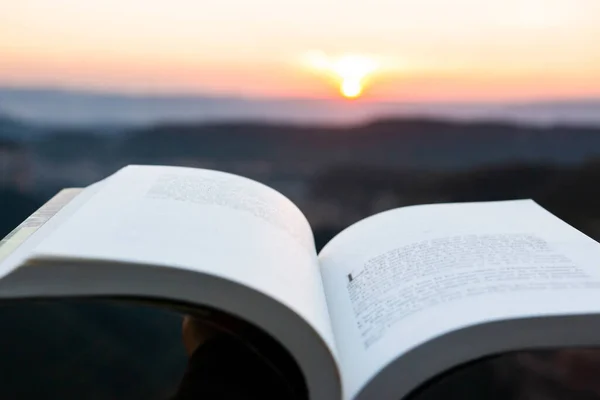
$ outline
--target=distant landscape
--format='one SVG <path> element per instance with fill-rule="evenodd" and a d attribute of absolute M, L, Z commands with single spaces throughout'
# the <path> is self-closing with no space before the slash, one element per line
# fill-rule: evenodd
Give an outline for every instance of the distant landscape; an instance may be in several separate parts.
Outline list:
<path fill-rule="evenodd" d="M 100 126 L 102 133 L 117 133 L 123 127 L 152 125 L 158 123 L 180 122 L 191 123 L 227 122 L 243 122 L 252 121 L 301 125 L 325 124 L 330 125 L 351 125 L 391 117 L 413 117 L 456 120 L 466 122 L 479 120 L 544 125 L 560 124 L 573 125 L 600 126 L 600 98 L 525 100 L 510 102 L 491 101 L 445 102 L 390 101 L 361 99 L 357 101 L 346 101 L 331 99 L 236 97 L 232 96 L 142 93 L 123 93 L 44 87 L 0 87 L 0 111 L 38 125 L 83 126 L 97 130 Z"/>
<path fill-rule="evenodd" d="M 417 203 L 530 197 L 555 207 L 562 213 L 574 212 L 590 226 L 595 224 L 594 207 L 581 207 L 580 203 L 593 204 L 598 195 L 594 179 L 598 176 L 600 153 L 600 126 L 585 119 L 579 123 L 562 122 L 538 124 L 509 120 L 412 117 L 379 118 L 353 124 L 317 123 L 285 123 L 267 119 L 212 122 L 187 120 L 123 124 L 107 117 L 104 124 L 75 123 L 69 120 L 86 108 L 88 115 L 103 115 L 89 106 L 106 104 L 128 115 L 131 110 L 117 105 L 129 101 L 127 96 L 87 94 L 67 92 L 0 89 L 0 181 L 3 218 L 0 233 L 4 233 L 34 207 L 64 187 L 84 186 L 107 176 L 126 164 L 165 164 L 218 169 L 247 176 L 275 187 L 298 204 L 317 230 L 335 231 L 363 217 L 387 208 Z M 62 123 L 43 122 L 41 110 L 62 109 Z M 38 117 L 27 119 L 9 111 L 19 107 L 39 113 Z M 157 107 L 167 114 L 179 104 L 175 102 L 165 108 Z M 594 113 L 593 101 L 588 103 L 590 115 L 600 116 L 600 112 Z M 144 110 L 141 105 L 130 99 L 132 109 Z M 8 204 L 18 204 L 19 210 L 7 209 Z M 568 106 L 554 117 L 568 114 Z M 13 196 L 24 196 L 27 200 L 14 201 Z"/>

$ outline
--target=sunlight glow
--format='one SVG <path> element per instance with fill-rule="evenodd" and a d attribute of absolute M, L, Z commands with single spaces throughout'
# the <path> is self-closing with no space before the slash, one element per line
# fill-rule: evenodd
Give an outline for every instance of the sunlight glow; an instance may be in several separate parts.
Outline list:
<path fill-rule="evenodd" d="M 346 79 L 342 81 L 340 87 L 340 91 L 343 96 L 347 98 L 355 98 L 359 97 L 362 92 L 363 88 L 359 79 Z"/>
<path fill-rule="evenodd" d="M 366 79 L 379 69 L 379 64 L 371 57 L 356 55 L 345 55 L 336 59 L 331 59 L 324 53 L 319 51 L 315 51 L 308 54 L 310 65 L 313 69 L 324 72 L 332 76 L 338 82 L 340 93 L 347 98 L 357 98 L 363 93 L 366 83 Z"/>

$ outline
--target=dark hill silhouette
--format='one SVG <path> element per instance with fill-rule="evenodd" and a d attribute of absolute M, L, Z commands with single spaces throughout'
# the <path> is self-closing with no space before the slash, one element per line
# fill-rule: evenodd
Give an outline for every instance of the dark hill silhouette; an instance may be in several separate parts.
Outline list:
<path fill-rule="evenodd" d="M 100 163 L 108 168 L 134 162 L 163 163 L 177 160 L 229 162 L 262 161 L 277 163 L 278 169 L 290 169 L 300 163 L 310 163 L 316 170 L 327 166 L 353 163 L 408 168 L 470 168 L 477 165 L 522 162 L 572 164 L 600 155 L 600 128 L 565 126 L 538 127 L 498 122 L 464 122 L 422 119 L 386 119 L 362 125 L 346 126 L 308 126 L 247 122 L 221 124 L 185 123 L 160 124 L 144 128 L 132 128 L 119 134 L 103 135 L 95 129 L 50 129 L 38 140 L 31 140 L 36 155 L 54 163 L 67 164 L 74 160 L 89 160 Z M 30 128 L 12 123 L 5 129 L 0 120 L 0 137 L 14 137 L 12 130 L 19 125 L 25 131 Z M 28 135 L 19 135 L 20 140 L 27 140 Z"/>
<path fill-rule="evenodd" d="M 310 198 L 317 204 L 326 204 L 340 210 L 345 219 L 338 224 L 341 228 L 377 212 L 392 208 L 411 205 L 445 202 L 488 201 L 532 198 L 553 213 L 600 241 L 600 209 L 596 206 L 600 201 L 600 188 L 594 183 L 600 181 L 600 158 L 574 167 L 538 164 L 503 164 L 476 168 L 466 171 L 436 171 L 418 170 L 406 171 L 377 167 L 354 166 L 340 167 L 325 171 L 311 180 L 309 187 Z"/>
<path fill-rule="evenodd" d="M 37 129 L 30 125 L 12 117 L 2 111 L 2 108 L 0 108 L 0 138 L 18 140 L 20 141 L 30 139 L 34 137 L 38 131 Z"/>
<path fill-rule="evenodd" d="M 588 158 L 600 155 L 600 129 L 568 126 L 535 127 L 501 123 L 472 123 L 411 119 L 383 120 L 364 125 L 347 127 L 283 125 L 250 123 L 220 124 L 165 124 L 129 132 L 115 148 L 116 154 L 123 160 L 146 162 L 176 158 L 215 160 L 220 162 L 250 160 L 264 160 L 283 164 L 309 162 L 318 167 L 326 165 L 356 163 L 400 167 L 439 168 L 468 168 L 474 165 L 503 163 L 517 161 L 551 163 L 578 163 Z"/>
<path fill-rule="evenodd" d="M 51 135 L 45 135 L 37 140 L 32 144 L 34 153 L 43 159 L 53 162 L 60 163 L 82 160 L 94 162 L 104 162 L 111 157 L 110 149 L 113 143 L 111 139 L 85 130 L 77 129 L 63 129 L 59 130 L 54 130 Z"/>

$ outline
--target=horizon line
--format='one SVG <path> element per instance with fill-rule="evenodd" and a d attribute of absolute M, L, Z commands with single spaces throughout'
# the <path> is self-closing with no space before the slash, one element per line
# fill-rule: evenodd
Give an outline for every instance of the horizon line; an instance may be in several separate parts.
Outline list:
<path fill-rule="evenodd" d="M 549 98 L 536 97 L 508 99 L 476 99 L 434 100 L 386 99 L 362 98 L 350 100 L 333 97 L 266 96 L 257 96 L 229 93 L 189 92 L 181 91 L 157 91 L 151 90 L 147 91 L 131 89 L 127 90 L 114 88 L 90 87 L 70 85 L 56 85 L 46 84 L 42 85 L 28 84 L 13 84 L 5 82 L 0 82 L 0 91 L 29 92 L 38 92 L 98 96 L 112 96 L 133 99 L 169 99 L 175 98 L 184 99 L 231 100 L 266 102 L 271 101 L 287 101 L 312 102 L 310 101 L 354 105 L 366 104 L 441 105 L 523 105 L 546 104 L 559 104 L 581 102 L 600 102 L 600 94 L 580 97 L 562 97 L 558 96 Z"/>

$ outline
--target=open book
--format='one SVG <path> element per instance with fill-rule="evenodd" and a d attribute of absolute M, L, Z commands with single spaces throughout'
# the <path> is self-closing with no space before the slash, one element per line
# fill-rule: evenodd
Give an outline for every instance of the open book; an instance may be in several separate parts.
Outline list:
<path fill-rule="evenodd" d="M 561 346 L 588 346 L 600 343 L 600 245 L 529 200 L 416 206 L 387 211 L 358 222 L 340 233 L 317 255 L 311 228 L 302 213 L 290 200 L 269 187 L 243 177 L 215 171 L 176 167 L 130 166 L 83 190 L 65 190 L 5 239 L 0 246 L 0 298 L 91 296 L 144 299 L 182 305 L 190 309 L 206 307 L 239 317 L 268 334 L 296 361 L 311 399 L 403 399 L 428 380 L 456 366 L 484 356 L 512 350 Z"/>

